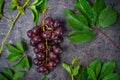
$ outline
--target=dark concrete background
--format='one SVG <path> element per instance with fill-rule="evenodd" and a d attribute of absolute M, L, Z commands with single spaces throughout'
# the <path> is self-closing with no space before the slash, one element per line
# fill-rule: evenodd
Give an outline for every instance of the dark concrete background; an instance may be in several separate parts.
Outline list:
<path fill-rule="evenodd" d="M 70 80 L 68 73 L 61 67 L 61 63 L 64 62 L 70 63 L 72 60 L 73 59 L 76 57 L 80 58 L 80 62 L 79 63 L 84 66 L 88 65 L 91 61 L 98 57 L 102 60 L 102 62 L 109 60 L 115 60 L 116 62 L 117 67 L 116 71 L 119 72 L 120 72 L 120 50 L 119 50 L 112 45 L 103 35 L 99 34 L 98 34 L 94 40 L 85 44 L 74 44 L 70 42 L 67 38 L 67 35 L 73 30 L 67 25 L 63 11 L 64 8 L 68 8 L 72 10 L 74 9 L 73 5 L 74 5 L 75 0 L 49 0 L 47 4 L 47 5 L 52 7 L 52 9 L 48 11 L 46 16 L 50 16 L 54 18 L 55 19 L 60 19 L 61 22 L 63 22 L 63 24 L 66 30 L 64 36 L 64 41 L 62 44 L 63 50 L 64 48 L 64 52 L 61 56 L 61 61 L 59 65 L 52 71 L 46 76 L 48 76 L 50 80 Z M 26 16 L 21 15 L 15 26 L 12 31 L 7 41 L 7 43 L 12 43 L 14 44 L 16 40 L 21 40 L 25 42 L 28 46 L 28 51 L 29 57 L 30 55 L 33 60 L 34 56 L 33 51 L 32 49 L 34 49 L 30 46 L 28 36 L 27 38 L 26 32 L 34 26 L 33 21 L 32 23 L 31 13 L 28 8 L 26 11 L 27 12 Z M 113 39 L 120 45 L 120 32 L 119 34 L 120 28 L 120 19 L 118 19 L 117 23 L 108 28 L 104 29 L 103 31 Z M 0 22 L 0 42 L 2 41 L 6 34 L 9 28 L 10 24 L 4 19 L 3 18 Z M 27 72 L 26 76 L 22 79 L 20 80 L 27 80 L 25 79 L 30 78 L 33 80 L 40 80 L 42 75 L 41 75 L 35 71 L 35 67 L 33 64 L 31 70 Z M 8 52 L 5 47 L 4 49 L 4 53 L 5 52 L 0 58 L 0 71 L 1 71 L 3 67 L 9 67 L 13 64 L 8 62 L 5 59 L 8 54 Z M 114 6 L 118 12 L 119 17 L 120 15 L 120 0 L 106 0 L 106 3 L 109 5 L 114 5 Z M 4 11 L 6 16 L 13 18 L 16 16 L 16 12 L 10 12 L 8 11 L 9 5 L 10 0 L 6 0 L 5 9 Z M 1 42 L 0 44 L 1 46 Z"/>

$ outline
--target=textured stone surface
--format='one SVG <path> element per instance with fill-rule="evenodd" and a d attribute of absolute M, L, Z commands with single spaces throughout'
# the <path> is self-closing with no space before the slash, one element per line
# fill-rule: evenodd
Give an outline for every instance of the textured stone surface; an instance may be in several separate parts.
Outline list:
<path fill-rule="evenodd" d="M 84 65 L 85 66 L 91 62 L 93 60 L 98 57 L 102 60 L 102 62 L 109 60 L 115 60 L 117 64 L 117 68 L 116 71 L 119 72 L 120 72 L 120 50 L 116 49 L 103 35 L 99 34 L 98 34 L 94 40 L 85 44 L 74 44 L 70 42 L 67 38 L 67 35 L 73 30 L 67 25 L 63 11 L 64 8 L 68 8 L 72 10 L 74 9 L 73 5 L 74 5 L 75 0 L 49 0 L 48 4 L 47 5 L 52 7 L 52 9 L 48 11 L 46 16 L 50 16 L 56 19 L 60 19 L 61 23 L 62 21 L 65 28 L 64 41 L 62 44 L 63 50 L 64 48 L 64 52 L 61 56 L 61 62 L 54 70 L 47 75 L 50 79 L 51 80 L 70 80 L 69 76 L 68 75 L 65 70 L 61 67 L 61 63 L 65 61 L 69 63 L 76 57 L 80 58 L 80 64 Z M 31 49 L 34 49 L 30 46 L 28 37 L 26 35 L 27 30 L 31 29 L 34 25 L 32 22 L 31 13 L 28 8 L 27 10 L 26 8 L 27 13 L 26 16 L 21 15 L 15 26 L 12 31 L 7 41 L 7 43 L 12 43 L 14 44 L 16 40 L 21 40 L 25 42 L 28 46 L 28 52 L 29 56 L 33 59 L 34 57 L 33 50 Z M 110 27 L 103 30 L 103 31 L 113 39 L 120 45 L 120 33 L 119 35 L 120 27 L 120 18 L 119 18 L 116 24 L 115 24 Z M 10 24 L 4 19 L 3 18 L 0 22 L 0 42 L 2 41 L 6 34 L 9 28 Z M 30 71 L 28 71 L 26 75 L 22 80 L 26 80 L 28 78 L 32 78 L 32 80 L 40 80 L 42 75 L 41 75 L 35 71 L 35 67 L 33 64 L 32 67 Z M 8 54 L 8 53 L 5 47 L 4 50 L 4 54 L 0 58 L 0 71 L 1 71 L 3 67 L 10 67 L 12 64 L 6 61 L 5 59 Z M 106 3 L 112 5 L 114 5 L 117 11 L 118 11 L 118 15 L 120 16 L 120 5 L 119 0 L 106 0 Z M 16 12 L 12 12 L 14 13 L 8 11 L 9 1 L 11 0 L 6 0 L 5 9 L 4 11 L 6 16 L 11 17 L 9 18 L 14 18 L 16 14 Z M 1 46 L 1 42 L 0 44 Z"/>

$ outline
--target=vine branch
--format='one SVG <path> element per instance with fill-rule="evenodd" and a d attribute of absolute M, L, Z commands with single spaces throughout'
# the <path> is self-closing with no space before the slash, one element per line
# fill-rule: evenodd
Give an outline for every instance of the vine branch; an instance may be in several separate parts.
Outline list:
<path fill-rule="evenodd" d="M 18 13 L 15 18 L 12 22 L 11 21 L 9 18 L 5 17 L 3 18 L 7 18 L 7 21 L 8 19 L 11 23 L 11 26 L 10 27 L 5 37 L 2 42 L 0 49 L 0 55 L 2 53 L 5 43 L 7 40 L 15 24 L 19 17 L 20 17 L 21 13 L 22 12 L 18 12 Z M 29 5 L 29 0 L 27 0 L 23 6 L 22 5 L 23 10 L 27 5 L 28 3 Z"/>

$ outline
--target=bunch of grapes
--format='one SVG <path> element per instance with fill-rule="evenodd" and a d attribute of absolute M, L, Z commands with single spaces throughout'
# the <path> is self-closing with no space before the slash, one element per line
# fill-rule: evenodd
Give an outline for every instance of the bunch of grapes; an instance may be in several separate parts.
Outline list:
<path fill-rule="evenodd" d="M 30 42 L 30 44 L 35 48 L 33 49 L 36 56 L 36 57 L 33 61 L 34 65 L 38 66 L 37 67 L 37 72 L 41 73 L 46 74 L 55 67 L 56 67 L 57 63 L 58 65 L 59 59 L 59 55 L 63 52 L 60 46 L 60 44 L 62 41 L 63 29 L 60 24 L 60 21 L 56 19 L 57 20 L 53 20 L 51 17 L 47 17 L 44 22 L 44 24 L 43 22 L 40 26 L 36 26 L 32 28 L 32 29 L 27 32 L 27 36 L 31 39 Z"/>

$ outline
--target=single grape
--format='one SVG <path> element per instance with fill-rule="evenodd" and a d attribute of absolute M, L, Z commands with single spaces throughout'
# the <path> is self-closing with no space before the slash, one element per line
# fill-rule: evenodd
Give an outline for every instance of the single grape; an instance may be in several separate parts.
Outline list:
<path fill-rule="evenodd" d="M 53 26 L 54 22 L 54 21 L 51 17 L 47 17 L 45 20 L 45 24 L 49 26 Z"/>
<path fill-rule="evenodd" d="M 41 42 L 42 43 L 38 43 L 38 48 L 41 50 L 39 51 L 44 51 L 45 49 L 45 43 Z"/>
<path fill-rule="evenodd" d="M 41 40 L 42 42 L 41 36 L 37 35 L 33 37 L 33 41 L 34 40 L 36 44 L 40 42 Z"/>
<path fill-rule="evenodd" d="M 30 41 L 31 46 L 35 46 L 36 44 L 34 40 L 32 38 Z"/>
<path fill-rule="evenodd" d="M 34 34 L 39 34 L 40 33 L 40 29 L 39 26 L 35 26 L 35 28 L 34 26 L 32 30 Z"/>
<path fill-rule="evenodd" d="M 33 60 L 34 65 L 40 66 L 42 63 L 42 61 L 41 61 L 36 58 Z"/>
<path fill-rule="evenodd" d="M 56 62 L 52 61 L 49 61 L 48 65 L 49 69 L 52 69 L 57 65 Z"/>
<path fill-rule="evenodd" d="M 57 18 L 55 21 L 54 19 L 54 26 L 55 28 L 60 27 L 60 22 Z"/>
<path fill-rule="evenodd" d="M 57 40 L 59 38 L 58 35 L 57 35 L 54 33 L 53 32 L 51 39 L 53 40 Z"/>
<path fill-rule="evenodd" d="M 33 38 L 34 36 L 34 34 L 32 30 L 30 30 L 27 32 L 27 36 L 30 38 Z"/>
<path fill-rule="evenodd" d="M 49 52 L 49 58 L 53 60 L 57 58 L 57 55 L 53 52 Z"/>
<path fill-rule="evenodd" d="M 44 60 L 45 58 L 45 54 L 40 52 L 37 54 L 36 55 L 37 59 L 40 60 Z"/>
<path fill-rule="evenodd" d="M 43 65 L 41 67 L 40 65 L 37 69 L 37 72 L 41 73 L 46 74 L 48 73 L 48 69 Z"/>
<path fill-rule="evenodd" d="M 54 41 L 48 41 L 48 45 L 52 46 L 56 44 L 55 43 Z"/>
<path fill-rule="evenodd" d="M 49 39 L 50 39 L 52 34 L 50 31 L 44 31 L 42 35 L 44 37 L 42 38 Z"/>
<path fill-rule="evenodd" d="M 57 27 L 59 28 L 56 28 L 55 33 L 56 35 L 61 36 L 63 33 L 63 29 L 61 27 Z"/>
<path fill-rule="evenodd" d="M 53 46 L 53 52 L 58 55 L 62 53 L 62 51 L 61 47 L 57 46 L 59 45 L 54 45 L 56 46 Z"/>
<path fill-rule="evenodd" d="M 59 44 L 63 41 L 62 40 L 60 37 L 59 39 L 53 40 L 55 44 Z"/>
<path fill-rule="evenodd" d="M 34 53 L 38 54 L 40 51 L 41 50 L 37 47 L 36 47 L 33 49 Z"/>

